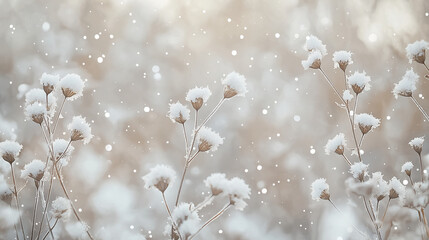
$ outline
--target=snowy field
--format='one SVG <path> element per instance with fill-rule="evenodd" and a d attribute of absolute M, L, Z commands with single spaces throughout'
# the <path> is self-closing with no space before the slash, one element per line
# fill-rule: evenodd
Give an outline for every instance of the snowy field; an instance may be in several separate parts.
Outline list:
<path fill-rule="evenodd" d="M 0 56 L 0 239 L 104 239 L 109 240 L 176 239 L 262 240 L 317 239 L 337 240 L 356 239 L 429 239 L 429 226 L 425 210 L 429 202 L 429 145 L 424 138 L 429 129 L 429 62 L 425 54 L 429 47 L 429 2 L 424 0 L 313 1 L 199 0 L 178 1 L 164 0 L 45 0 L 41 1 L 3 0 L 0 4 Z"/>

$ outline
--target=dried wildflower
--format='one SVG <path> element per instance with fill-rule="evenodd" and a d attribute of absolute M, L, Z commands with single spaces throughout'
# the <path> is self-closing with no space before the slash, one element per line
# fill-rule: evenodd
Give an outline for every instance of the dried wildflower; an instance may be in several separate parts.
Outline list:
<path fill-rule="evenodd" d="M 218 133 L 215 132 L 210 128 L 203 126 L 199 131 L 197 135 L 198 142 L 197 140 L 197 142 L 199 151 L 201 152 L 216 151 L 219 145 L 223 144 L 223 138 L 220 137 Z"/>
<path fill-rule="evenodd" d="M 174 181 L 176 177 L 176 173 L 175 172 L 171 167 L 164 165 L 158 165 L 152 168 L 151 168 L 149 173 L 144 176 L 143 179 L 145 183 L 145 188 L 149 189 L 150 188 L 155 187 L 160 191 L 163 193 L 168 187 Z"/>
<path fill-rule="evenodd" d="M 412 61 L 415 61 L 419 63 L 424 64 L 425 60 L 425 52 L 429 47 L 429 43 L 423 40 L 419 40 L 421 41 L 417 41 L 411 44 L 408 44 L 406 48 L 407 56 L 409 58 L 409 62 L 412 63 Z"/>
<path fill-rule="evenodd" d="M 171 104 L 170 105 L 170 109 L 168 113 L 168 117 L 174 122 L 181 123 L 179 124 L 183 124 L 188 120 L 189 120 L 190 115 L 190 111 L 187 107 L 183 105 L 178 101 L 178 102 Z"/>
<path fill-rule="evenodd" d="M 328 140 L 328 141 L 325 147 L 325 152 L 328 156 L 331 153 L 337 153 L 338 155 L 342 155 L 344 154 L 344 150 L 346 146 L 346 142 L 345 137 L 343 133 L 340 133 L 337 135 L 332 139 Z"/>
<path fill-rule="evenodd" d="M 368 91 L 368 89 L 369 91 L 371 86 L 369 83 L 371 80 L 372 79 L 368 76 L 367 76 L 365 71 L 361 72 L 361 73 L 356 71 L 356 72 L 347 78 L 348 83 L 355 93 L 357 94 L 361 93 L 364 89 Z"/>
<path fill-rule="evenodd" d="M 91 133 L 91 128 L 90 126 L 82 116 L 74 116 L 71 123 L 68 126 L 68 128 L 71 133 L 71 141 L 74 141 L 83 140 L 85 144 L 89 143 L 93 136 Z"/>
<path fill-rule="evenodd" d="M 186 100 L 190 102 L 194 108 L 194 109 L 198 111 L 202 106 L 203 104 L 207 102 L 208 98 L 211 96 L 211 92 L 209 88 L 208 87 L 204 88 L 196 87 L 194 88 L 189 90 L 186 97 Z"/>
<path fill-rule="evenodd" d="M 345 72 L 346 69 L 348 65 L 353 63 L 352 59 L 351 58 L 352 53 L 347 51 L 337 51 L 333 53 L 334 68 L 338 68 L 339 67 Z"/>
<path fill-rule="evenodd" d="M 60 162 L 61 166 L 65 166 L 67 165 L 73 151 L 74 151 L 74 147 L 71 145 L 69 145 L 70 141 L 67 141 L 63 139 L 55 139 L 53 143 L 53 149 L 55 160 Z"/>
<path fill-rule="evenodd" d="M 346 102 L 350 102 L 353 98 L 353 96 L 350 92 L 350 90 L 344 90 L 343 95 L 343 100 Z"/>
<path fill-rule="evenodd" d="M 309 53 L 307 60 L 303 60 L 301 63 L 304 69 L 306 70 L 310 68 L 315 69 L 319 69 L 321 65 L 322 54 L 318 51 L 313 51 Z"/>
<path fill-rule="evenodd" d="M 173 220 L 177 226 L 180 233 L 183 238 L 186 239 L 191 235 L 198 231 L 200 219 L 197 211 L 193 211 L 195 208 L 193 203 L 181 203 L 173 210 L 172 215 Z"/>
<path fill-rule="evenodd" d="M 245 77 L 236 72 L 230 72 L 222 81 L 223 86 L 224 84 L 224 98 L 231 98 L 237 95 L 238 96 L 242 96 L 244 97 L 247 92 L 246 81 Z"/>
<path fill-rule="evenodd" d="M 68 100 L 72 101 L 82 96 L 83 89 L 84 87 L 84 83 L 80 76 L 76 74 L 68 74 L 64 77 L 63 77 L 59 83 L 59 85 L 61 88 L 63 94 Z"/>
<path fill-rule="evenodd" d="M 24 168 L 21 172 L 21 178 L 27 179 L 30 178 L 34 179 L 37 182 L 40 182 L 42 179 L 44 175 L 45 165 L 45 163 L 40 160 L 35 159 L 35 160 L 32 161 L 24 166 Z M 37 187 L 37 183 L 36 184 Z"/>
<path fill-rule="evenodd" d="M 389 194 L 389 198 L 392 199 L 398 198 L 398 197 L 403 195 L 405 192 L 405 186 L 395 177 L 393 177 L 389 182 L 389 190 L 390 188 Z"/>
<path fill-rule="evenodd" d="M 383 178 L 383 176 L 381 172 L 374 172 L 368 182 L 372 183 L 373 185 L 373 194 L 377 201 L 381 201 L 386 196 L 389 194 L 389 184 Z"/>
<path fill-rule="evenodd" d="M 58 84 L 59 80 L 59 75 L 53 75 L 45 73 L 43 73 L 40 79 L 40 83 L 41 83 L 46 94 L 50 94 L 54 89 L 57 84 Z"/>
<path fill-rule="evenodd" d="M 361 129 L 362 134 L 365 134 L 372 130 L 376 128 L 380 125 L 380 119 L 375 118 L 373 115 L 365 113 L 361 113 L 363 114 L 357 114 L 355 117 L 355 122 L 359 127 L 360 131 Z"/>
<path fill-rule="evenodd" d="M 0 153 L 3 159 L 9 163 L 11 164 L 15 161 L 19 154 L 22 148 L 22 145 L 14 141 L 11 141 L 7 140 L 5 141 L 0 143 Z"/>
<path fill-rule="evenodd" d="M 35 102 L 31 104 L 26 106 L 25 109 L 25 114 L 27 118 L 38 124 L 40 124 L 44 121 L 44 117 L 46 113 L 46 106 L 39 102 Z"/>
<path fill-rule="evenodd" d="M 213 196 L 216 196 L 227 191 L 228 186 L 229 182 L 228 180 L 223 173 L 214 173 L 212 174 L 204 180 L 205 185 L 209 188 L 210 188 Z"/>
<path fill-rule="evenodd" d="M 312 35 L 306 37 L 306 42 L 305 49 L 310 52 L 315 51 L 319 51 L 322 55 L 326 55 L 327 53 L 326 45 L 323 44 L 321 40 L 316 37 Z"/>
<path fill-rule="evenodd" d="M 227 192 L 230 199 L 230 203 L 235 206 L 236 209 L 242 211 L 247 205 L 247 203 L 243 200 L 246 199 L 250 199 L 251 190 L 244 180 L 240 179 L 241 178 L 234 177 L 229 181 L 228 186 L 228 192 Z"/>
<path fill-rule="evenodd" d="M 53 116 L 55 112 L 55 109 L 57 105 L 57 101 L 56 97 L 52 94 L 48 95 L 48 99 L 46 99 L 46 94 L 43 89 L 35 88 L 28 91 L 25 96 L 25 100 L 26 106 L 33 105 L 34 103 L 38 103 L 43 106 L 45 107 L 45 111 L 51 116 Z M 48 105 L 46 110 L 46 108 L 46 100 L 48 100 Z"/>
<path fill-rule="evenodd" d="M 412 69 L 406 71 L 406 72 L 402 78 L 397 84 L 395 82 L 395 86 L 392 92 L 394 93 L 395 98 L 398 98 L 398 96 L 409 97 L 411 97 L 413 92 L 416 90 L 416 84 L 419 78 L 419 74 L 418 76 L 413 70 L 413 68 L 410 68 Z"/>
<path fill-rule="evenodd" d="M 410 178 L 411 174 L 411 171 L 414 166 L 412 162 L 407 162 L 403 164 L 401 170 L 401 172 L 405 172 Z"/>
<path fill-rule="evenodd" d="M 420 137 L 417 137 L 413 139 L 409 142 L 409 144 L 419 155 L 421 154 L 424 141 L 424 136 Z"/>
<path fill-rule="evenodd" d="M 316 180 L 311 184 L 311 195 L 313 200 L 330 200 L 329 186 L 326 182 L 326 180 L 325 178 L 321 178 Z"/>
<path fill-rule="evenodd" d="M 370 166 L 361 162 L 356 162 L 350 166 L 350 170 L 349 171 L 353 176 L 353 178 L 357 179 L 362 182 L 363 182 L 364 178 L 367 174 L 368 166 Z"/>
<path fill-rule="evenodd" d="M 57 199 L 52 202 L 52 210 L 51 212 L 54 218 L 60 219 L 61 218 L 67 218 L 70 216 L 71 210 L 71 205 L 69 200 L 65 198 L 61 197 L 58 197 Z"/>

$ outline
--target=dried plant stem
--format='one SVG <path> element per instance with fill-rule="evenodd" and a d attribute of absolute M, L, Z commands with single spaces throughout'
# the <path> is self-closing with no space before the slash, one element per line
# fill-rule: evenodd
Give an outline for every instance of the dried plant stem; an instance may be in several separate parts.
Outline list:
<path fill-rule="evenodd" d="M 36 214 L 38 206 L 39 194 L 39 188 L 40 187 L 36 186 L 36 192 L 35 203 L 33 209 L 32 226 L 31 231 L 31 235 L 30 239 L 32 240 L 33 239 L 35 223 L 36 219 Z"/>
<path fill-rule="evenodd" d="M 41 238 L 40 237 L 41 231 L 43 227 L 44 218 L 45 218 L 47 211 L 49 202 L 52 189 L 53 183 L 54 168 L 53 165 L 51 170 L 50 177 L 50 181 L 47 198 L 45 202 L 45 205 L 43 210 L 42 217 L 40 224 L 40 227 L 38 232 L 37 239 Z M 49 221 L 47 221 L 48 223 L 49 225 Z"/>
<path fill-rule="evenodd" d="M 187 136 L 185 124 L 184 123 L 182 124 L 184 136 L 185 148 L 185 156 L 188 156 L 188 138 Z"/>
<path fill-rule="evenodd" d="M 382 222 L 384 222 L 385 217 L 387 213 L 387 209 L 388 210 L 391 199 L 390 197 L 386 206 L 385 213 L 384 211 L 383 217 L 381 221 Z"/>
<path fill-rule="evenodd" d="M 409 177 L 411 185 L 412 186 L 414 186 L 414 183 L 410 175 Z M 415 189 L 414 190 L 415 192 Z"/>
<path fill-rule="evenodd" d="M 53 128 L 52 135 L 56 132 L 54 131 L 56 131 L 60 116 L 64 106 L 66 99 L 66 98 L 65 96 L 61 104 L 57 117 L 55 121 L 54 130 Z"/>
<path fill-rule="evenodd" d="M 429 123 L 429 116 L 426 112 L 422 107 L 412 95 L 411 97 L 410 97 L 420 111 Z"/>
<path fill-rule="evenodd" d="M 361 148 L 365 134 L 362 134 L 361 138 L 359 142 L 359 148 Z"/>
<path fill-rule="evenodd" d="M 422 217 L 424 225 L 426 232 L 427 237 L 429 238 L 429 228 L 426 217 L 425 218 L 424 208 L 421 208 Z"/>
<path fill-rule="evenodd" d="M 419 155 L 419 160 L 421 168 L 420 170 L 421 174 L 421 179 L 423 183 L 424 181 L 424 175 L 423 168 L 424 170 L 422 160 L 421 153 L 417 154 Z"/>
<path fill-rule="evenodd" d="M 52 233 L 52 231 L 55 227 L 58 222 L 59 219 L 57 217 L 53 226 L 49 228 L 48 232 L 45 234 L 42 240 L 45 240 L 46 238 L 49 234 L 50 233 Z"/>
<path fill-rule="evenodd" d="M 332 201 L 333 200 L 329 199 L 328 200 L 335 209 L 344 217 L 346 217 L 341 210 L 340 211 Z M 367 235 L 360 230 L 353 224 L 351 224 L 353 228 L 357 231 L 363 236 L 366 238 L 364 239 L 368 239 Z"/>
<path fill-rule="evenodd" d="M 225 102 L 226 98 L 223 97 L 210 113 L 201 124 L 196 131 L 197 132 L 210 120 L 213 115 L 217 112 L 224 102 Z"/>
<path fill-rule="evenodd" d="M 370 217 L 372 223 L 373 223 L 375 231 L 376 231 L 377 237 L 378 240 L 382 240 L 381 234 L 378 226 L 376 222 L 376 217 L 371 204 L 370 202 L 371 211 L 368 207 L 367 200 L 366 202 L 366 197 L 363 197 L 364 204 L 368 214 Z"/>
<path fill-rule="evenodd" d="M 225 205 L 220 211 L 207 221 L 199 228 L 197 232 L 192 235 L 188 238 L 190 240 L 194 238 L 202 229 L 215 220 L 223 214 L 231 205 L 231 203 L 229 203 Z"/>
<path fill-rule="evenodd" d="M 14 226 L 14 227 L 16 235 L 16 239 L 19 240 L 18 231 L 15 223 Z"/>
<path fill-rule="evenodd" d="M 164 192 L 162 192 L 162 197 L 166 208 L 172 223 L 172 227 L 176 230 L 180 239 L 182 240 L 182 238 L 178 228 L 174 221 L 174 220 L 171 213 L 170 209 L 166 200 Z"/>
<path fill-rule="evenodd" d="M 207 203 L 211 202 L 214 197 L 214 196 L 212 193 L 211 195 L 207 197 L 195 207 L 194 208 L 193 210 L 192 208 L 192 212 L 200 210 L 205 206 L 206 206 Z"/>
<path fill-rule="evenodd" d="M 355 118 L 358 101 L 358 98 L 359 94 L 356 94 L 354 105 L 353 114 L 353 116 L 352 117 L 349 110 L 348 110 L 350 121 L 351 119 L 351 124 L 352 132 L 354 140 L 356 146 L 357 152 L 359 159 L 360 162 L 362 162 L 361 154 L 360 151 L 360 147 L 359 147 L 361 144 L 362 143 L 358 144 L 357 141 L 354 124 L 355 124 Z M 363 141 L 363 138 L 362 139 Z"/>
<path fill-rule="evenodd" d="M 343 154 L 342 155 L 343 157 L 349 166 L 351 166 L 352 165 L 349 159 Z"/>
<path fill-rule="evenodd" d="M 24 240 L 25 239 L 26 239 L 25 231 L 24 230 L 22 218 L 20 209 L 19 205 L 18 194 L 16 182 L 15 175 L 12 162 L 10 163 L 12 179 L 13 179 L 14 191 L 15 200 L 16 204 L 17 210 L 19 214 L 20 225 Z"/>
<path fill-rule="evenodd" d="M 71 199 L 68 193 L 63 181 L 59 170 L 56 164 L 52 164 L 54 165 L 56 174 L 58 178 L 58 180 L 63 191 L 65 195 L 70 202 L 70 204 L 72 208 L 74 214 L 79 222 L 82 222 L 81 219 L 78 214 L 72 200 Z M 86 232 L 90 239 L 92 240 L 94 239 L 89 231 L 90 230 L 86 230 Z"/>
<path fill-rule="evenodd" d="M 429 73 L 429 69 L 428 66 L 424 63 L 423 64 Z"/>
<path fill-rule="evenodd" d="M 323 75 L 325 79 L 332 89 L 333 89 L 335 93 L 342 102 L 344 105 L 348 105 L 347 104 L 341 96 L 338 91 L 335 87 L 331 81 L 322 69 L 323 68 L 319 68 L 319 69 Z"/>
<path fill-rule="evenodd" d="M 178 191 L 176 199 L 175 206 L 177 206 L 179 201 L 180 196 L 183 185 L 183 184 L 187 170 L 188 169 L 190 164 L 194 158 L 198 155 L 199 151 L 198 151 L 188 160 L 187 161 L 185 164 L 184 170 L 182 175 Z"/>
<path fill-rule="evenodd" d="M 345 71 L 343 71 L 344 75 L 344 78 L 345 82 L 344 80 L 345 86 L 346 91 L 348 89 L 347 82 L 347 77 Z"/>

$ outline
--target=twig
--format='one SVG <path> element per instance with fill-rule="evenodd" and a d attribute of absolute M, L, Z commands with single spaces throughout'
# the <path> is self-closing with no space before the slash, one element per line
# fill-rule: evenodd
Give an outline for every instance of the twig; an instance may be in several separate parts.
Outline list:
<path fill-rule="evenodd" d="M 19 205 L 18 194 L 16 185 L 16 181 L 13 167 L 12 163 L 10 163 L 12 179 L 13 179 L 14 191 L 16 192 L 14 192 L 16 203 L 17 210 L 19 214 L 19 216 L 20 224 L 24 240 L 26 237 L 25 232 L 24 230 L 22 218 Z"/>
<path fill-rule="evenodd" d="M 44 236 L 42 240 L 45 240 L 46 238 L 49 234 L 50 233 L 52 233 L 52 231 L 55 227 L 59 219 L 57 217 L 56 220 L 53 226 L 49 228 L 49 230 Z"/>
<path fill-rule="evenodd" d="M 56 119 L 54 128 L 52 134 L 52 136 L 55 132 L 56 131 L 60 116 L 64 106 L 66 99 L 66 97 L 64 97 L 64 100 L 63 100 L 59 111 Z"/>
<path fill-rule="evenodd" d="M 198 126 L 197 132 L 209 121 L 214 114 L 218 111 L 221 106 L 225 101 L 226 99 L 223 97 L 211 112 L 205 119 L 199 127 Z"/>
<path fill-rule="evenodd" d="M 35 223 L 36 219 L 36 214 L 38 206 L 39 194 L 39 188 L 36 184 L 36 193 L 35 202 L 33 210 L 33 215 L 32 222 L 31 235 L 30 239 L 32 240 L 33 239 Z"/>
<path fill-rule="evenodd" d="M 421 173 L 421 178 L 422 182 L 424 182 L 424 178 L 423 165 L 422 160 L 421 153 L 418 153 L 419 157 L 419 159 L 421 167 L 420 171 Z"/>
<path fill-rule="evenodd" d="M 346 218 L 346 217 L 342 211 L 340 211 L 332 201 L 333 200 L 329 199 L 328 200 L 332 205 L 342 216 Z M 353 224 L 351 224 L 353 228 L 357 231 L 363 236 L 366 238 L 364 239 L 368 239 L 367 235 L 360 230 Z"/>
<path fill-rule="evenodd" d="M 177 226 L 175 223 L 173 218 L 169 207 L 166 200 L 164 192 L 162 192 L 162 195 L 164 203 L 170 218 L 172 223 L 172 228 L 173 226 L 176 230 L 180 239 L 182 239 L 181 235 Z"/>
<path fill-rule="evenodd" d="M 192 212 L 200 210 L 205 206 L 211 202 L 213 200 L 214 196 L 212 193 L 211 195 L 207 197 L 195 207 L 191 210 Z"/>
<path fill-rule="evenodd" d="M 196 233 L 192 234 L 188 239 L 189 240 L 193 239 L 202 229 L 215 220 L 223 214 L 231 205 L 231 203 L 228 203 L 216 214 L 201 226 Z"/>
<path fill-rule="evenodd" d="M 420 111 L 429 123 L 429 116 L 422 107 L 412 95 L 411 97 L 410 97 Z"/>
<path fill-rule="evenodd" d="M 343 154 L 342 155 L 343 157 L 349 166 L 351 166 L 352 165 L 349 159 Z"/>
<path fill-rule="evenodd" d="M 388 208 L 391 200 L 390 196 L 388 202 L 389 203 L 387 203 L 385 211 L 383 215 L 382 221 L 381 221 L 383 224 Z"/>

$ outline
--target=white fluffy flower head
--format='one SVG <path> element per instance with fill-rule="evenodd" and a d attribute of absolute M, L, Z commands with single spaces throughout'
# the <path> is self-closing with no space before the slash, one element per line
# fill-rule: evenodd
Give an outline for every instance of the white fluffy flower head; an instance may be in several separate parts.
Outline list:
<path fill-rule="evenodd" d="M 313 200 L 328 200 L 330 199 L 329 186 L 326 182 L 326 179 L 324 178 L 320 178 L 316 180 L 311 184 L 311 195 Z"/>
<path fill-rule="evenodd" d="M 321 62 L 322 56 L 321 52 L 316 50 L 317 51 L 313 51 L 308 54 L 308 58 L 307 59 L 302 61 L 301 63 L 304 69 L 304 70 L 308 70 L 310 68 L 315 69 L 319 69 L 321 65 Z"/>
<path fill-rule="evenodd" d="M 198 230 L 200 223 L 200 219 L 197 210 L 193 211 L 194 207 L 194 204 L 190 203 L 180 203 L 173 211 L 172 213 L 172 217 L 175 223 L 176 224 L 181 235 L 184 239 L 188 239 L 188 237 L 198 231 Z"/>
<path fill-rule="evenodd" d="M 15 161 L 19 154 L 22 148 L 22 145 L 14 141 L 11 141 L 7 140 L 0 143 L 0 154 L 4 160 L 10 163 L 11 164 Z"/>
<path fill-rule="evenodd" d="M 218 133 L 214 132 L 211 128 L 203 126 L 199 131 L 197 135 L 197 139 L 198 147 L 199 151 L 202 152 L 216 151 L 219 145 L 223 144 L 223 140 Z"/>
<path fill-rule="evenodd" d="M 375 172 L 371 174 L 373 175 L 369 181 L 373 184 L 373 193 L 375 197 L 378 201 L 380 201 L 386 196 L 389 194 L 389 186 L 387 182 L 383 178 L 383 176 L 381 172 Z"/>
<path fill-rule="evenodd" d="M 411 64 L 413 60 L 419 63 L 421 63 L 423 64 L 425 60 L 425 52 L 429 47 L 429 43 L 423 40 L 419 40 L 421 41 L 417 41 L 411 44 L 408 44 L 406 48 L 407 55 L 408 59 Z"/>
<path fill-rule="evenodd" d="M 222 83 L 224 86 L 224 98 L 230 98 L 234 96 L 240 96 L 244 97 L 247 92 L 247 87 L 246 78 L 242 75 L 236 72 L 230 72 L 223 80 L 222 78 Z"/>
<path fill-rule="evenodd" d="M 242 211 L 247 205 L 247 203 L 243 200 L 246 199 L 250 199 L 251 190 L 249 186 L 245 183 L 245 181 L 239 178 L 235 177 L 229 181 L 228 185 L 228 195 L 230 199 L 230 203 L 235 206 L 236 209 Z"/>
<path fill-rule="evenodd" d="M 74 149 L 74 147 L 70 144 L 70 141 L 67 141 L 63 139 L 56 139 L 53 143 L 53 148 L 55 159 L 55 161 L 60 161 L 62 166 L 66 166 L 68 163 L 68 161 Z"/>
<path fill-rule="evenodd" d="M 158 165 L 152 168 L 151 168 L 149 173 L 142 177 L 145 183 L 145 188 L 149 189 L 153 187 L 155 187 L 162 192 L 164 192 L 167 188 L 176 178 L 176 173 L 171 167 L 164 165 Z"/>
<path fill-rule="evenodd" d="M 389 197 L 392 199 L 398 198 L 400 196 L 404 194 L 405 194 L 405 186 L 395 177 L 393 177 L 389 182 L 389 190 L 390 188 Z"/>
<path fill-rule="evenodd" d="M 195 110 L 199 110 L 203 104 L 207 102 L 212 93 L 208 87 L 203 88 L 201 87 L 196 87 L 194 88 L 189 90 L 187 94 L 186 99 L 187 101 L 191 102 L 191 103 Z"/>
<path fill-rule="evenodd" d="M 422 154 L 421 153 L 423 146 L 424 140 L 424 136 L 420 137 L 417 137 L 413 139 L 409 142 L 409 144 L 418 154 Z"/>
<path fill-rule="evenodd" d="M 71 140 L 74 141 L 83 140 L 85 144 L 89 143 L 93 136 L 91 133 L 91 129 L 90 125 L 86 122 L 86 119 L 81 116 L 74 116 L 71 123 L 68 125 L 68 129 L 71 133 Z"/>
<path fill-rule="evenodd" d="M 395 98 L 398 98 L 398 96 L 409 97 L 411 97 L 413 92 L 417 89 L 416 87 L 416 83 L 417 83 L 419 79 L 419 75 L 416 74 L 413 70 L 413 68 L 409 69 L 409 71 L 408 69 L 402 78 L 398 83 L 395 83 L 395 86 L 392 92 L 394 93 Z"/>
<path fill-rule="evenodd" d="M 186 106 L 182 104 L 179 101 L 175 103 L 169 105 L 170 107 L 170 109 L 168 113 L 168 117 L 172 120 L 171 121 L 183 124 L 190 118 L 190 111 Z"/>
<path fill-rule="evenodd" d="M 84 82 L 79 75 L 75 74 L 68 74 L 62 78 L 59 84 L 64 95 L 68 100 L 72 101 L 82 96 L 84 86 Z"/>
<path fill-rule="evenodd" d="M 326 44 L 325 46 L 322 42 L 322 41 L 313 35 L 311 35 L 306 37 L 306 41 L 305 50 L 310 51 L 319 51 L 323 56 L 327 54 Z"/>
<path fill-rule="evenodd" d="M 52 202 L 52 213 L 55 219 L 56 218 L 66 218 L 70 216 L 71 210 L 71 205 L 69 200 L 65 198 L 61 197 L 58 197 L 57 199 Z"/>
<path fill-rule="evenodd" d="M 345 136 L 343 133 L 339 133 L 333 138 L 329 140 L 325 146 L 325 152 L 328 156 L 331 153 L 336 153 L 339 155 L 343 155 L 346 144 Z"/>
<path fill-rule="evenodd" d="M 405 173 L 410 176 L 411 175 L 411 171 L 414 166 L 412 162 L 407 162 L 403 164 L 401 170 L 401 172 Z"/>
<path fill-rule="evenodd" d="M 41 124 L 44 120 L 44 119 L 46 112 L 46 106 L 39 102 L 35 102 L 31 104 L 30 104 L 25 107 L 25 114 L 27 118 L 38 124 Z"/>
<path fill-rule="evenodd" d="M 361 72 L 357 72 L 356 70 L 356 72 L 347 78 L 348 83 L 355 93 L 357 94 L 361 93 L 365 88 L 366 91 L 370 90 L 371 86 L 369 83 L 371 80 L 372 79 L 368 76 L 367 76 L 365 71 Z"/>
<path fill-rule="evenodd" d="M 350 170 L 348 171 L 354 176 L 352 177 L 361 181 L 361 183 L 364 179 L 364 176 L 367 175 L 368 165 L 361 162 L 356 162 L 350 166 Z"/>
<path fill-rule="evenodd" d="M 350 102 L 353 98 L 354 97 L 351 93 L 350 90 L 344 90 L 343 95 L 343 100 L 347 102 Z"/>
<path fill-rule="evenodd" d="M 30 178 L 34 179 L 35 181 L 39 181 L 43 178 L 45 166 L 45 163 L 40 160 L 35 159 L 35 160 L 32 161 L 24 166 L 24 168 L 21 172 L 21 178 L 27 179 Z"/>
<path fill-rule="evenodd" d="M 227 191 L 229 182 L 224 173 L 214 173 L 212 174 L 204 180 L 205 185 L 209 188 L 210 188 L 213 196 L 216 196 L 222 193 L 228 192 Z"/>
<path fill-rule="evenodd" d="M 59 80 L 59 75 L 53 75 L 45 73 L 43 73 L 40 79 L 40 83 L 41 83 L 46 94 L 50 94 L 54 89 L 57 84 L 58 84 Z"/>
<path fill-rule="evenodd" d="M 353 63 L 353 62 L 351 57 L 352 53 L 347 51 L 337 51 L 333 53 L 334 68 L 338 68 L 339 67 L 344 71 L 346 70 L 347 66 Z"/>
<path fill-rule="evenodd" d="M 359 127 L 362 133 L 365 134 L 374 129 L 380 126 L 380 119 L 375 118 L 373 115 L 365 113 L 361 113 L 363 114 L 357 114 L 355 117 L 355 122 Z"/>

